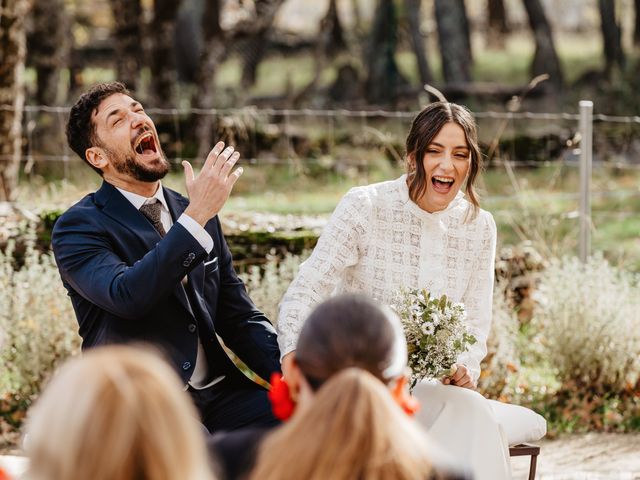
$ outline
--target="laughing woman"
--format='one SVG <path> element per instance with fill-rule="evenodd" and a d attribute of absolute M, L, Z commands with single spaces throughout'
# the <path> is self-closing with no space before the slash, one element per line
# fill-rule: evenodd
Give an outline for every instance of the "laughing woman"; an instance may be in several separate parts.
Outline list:
<path fill-rule="evenodd" d="M 457 359 L 457 371 L 442 383 L 474 390 L 480 375 L 480 363 L 487 352 L 486 344 L 491 325 L 496 239 L 496 226 L 491 213 L 481 209 L 474 187 L 482 166 L 482 159 L 477 140 L 477 127 L 471 113 L 464 107 L 452 103 L 438 102 L 425 107 L 414 120 L 406 141 L 406 174 L 394 180 L 351 189 L 340 202 L 324 230 L 311 256 L 303 265 L 281 301 L 277 328 L 285 376 L 290 369 L 291 354 L 303 323 L 314 306 L 330 295 L 343 292 L 360 292 L 388 305 L 397 290 L 403 287 L 428 289 L 435 296 L 446 294 L 453 302 L 463 302 L 467 312 L 469 331 L 478 341 Z M 446 406 L 448 395 L 460 395 L 450 386 L 426 386 L 429 396 Z M 493 441 L 496 458 L 505 456 L 506 444 L 497 433 L 490 441 L 478 431 L 477 444 L 486 447 Z M 445 429 L 453 432 L 443 442 L 474 441 L 473 436 L 461 429 Z M 502 461 L 502 474 L 477 475 L 478 478 L 508 478 L 509 470 L 507 459 Z M 443 406 L 441 417 L 428 419 L 433 428 L 449 416 Z M 478 393 L 470 392 L 469 398 L 485 401 Z M 474 469 L 478 474 L 485 466 L 475 465 Z M 426 411 L 430 400 L 422 398 Z M 414 393 L 419 395 L 422 388 L 419 384 Z M 469 446 L 477 453 L 483 450 Z"/>

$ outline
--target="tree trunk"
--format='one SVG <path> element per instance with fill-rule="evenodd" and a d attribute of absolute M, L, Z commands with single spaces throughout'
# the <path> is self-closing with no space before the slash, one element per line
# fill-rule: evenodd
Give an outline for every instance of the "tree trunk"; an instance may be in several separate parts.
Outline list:
<path fill-rule="evenodd" d="M 398 88 L 402 80 L 395 58 L 395 54 L 397 39 L 397 22 L 396 9 L 393 0 L 380 0 L 375 14 L 365 61 L 367 72 L 367 78 L 365 86 L 365 94 L 368 101 L 375 104 L 388 104 L 394 102 L 397 97 Z"/>
<path fill-rule="evenodd" d="M 22 144 L 22 117 L 25 98 L 24 85 L 24 69 L 26 54 L 26 34 L 24 22 L 32 3 L 28 0 L 0 0 L 0 70 L 0 201 L 13 201 L 17 186 Z"/>
<path fill-rule="evenodd" d="M 177 81 L 177 77 L 175 61 L 175 27 L 178 10 L 180 6 L 180 0 L 154 0 L 154 15 L 149 27 L 149 35 L 151 39 L 150 65 L 151 75 L 151 91 L 156 105 L 170 106 L 175 104 L 173 88 Z"/>
<path fill-rule="evenodd" d="M 193 105 L 205 110 L 214 108 L 215 83 L 217 68 L 225 54 L 223 33 L 220 26 L 220 5 L 219 0 L 210 0 L 206 2 L 202 20 L 203 46 L 200 57 L 197 76 L 197 94 Z M 213 130 L 215 123 L 211 115 L 203 114 L 198 117 L 195 130 L 198 143 L 198 158 L 204 160 L 212 147 Z"/>
<path fill-rule="evenodd" d="M 425 41 L 426 39 L 421 30 L 421 0 L 405 0 L 405 6 L 412 47 L 415 55 L 421 84 L 431 83 L 433 79 L 432 73 L 427 60 L 425 48 Z"/>
<path fill-rule="evenodd" d="M 351 0 L 351 7 L 353 18 L 354 25 L 353 26 L 354 29 L 358 34 L 362 32 L 363 28 L 362 27 L 363 22 L 362 19 L 362 14 L 361 9 L 359 4 L 359 0 Z"/>
<path fill-rule="evenodd" d="M 336 0 L 330 0 L 328 10 L 320 24 L 320 40 L 321 47 L 325 55 L 329 57 L 333 57 L 338 53 L 342 51 L 346 48 L 346 43 L 344 37 L 344 32 L 339 18 Z"/>
<path fill-rule="evenodd" d="M 292 105 L 297 108 L 308 95 L 314 91 L 329 60 L 329 57 L 335 56 L 336 53 L 346 47 L 338 15 L 336 0 L 330 0 L 327 12 L 321 21 L 318 36 L 315 47 L 314 58 L 314 75 L 310 82 L 298 92 L 292 96 Z"/>
<path fill-rule="evenodd" d="M 115 21 L 115 29 L 113 33 L 113 39 L 115 47 L 117 74 L 117 80 L 123 82 L 130 90 L 136 90 L 137 86 L 139 73 L 141 68 L 140 61 L 144 58 L 142 46 L 142 8 L 140 0 L 110 0 L 111 7 Z"/>
<path fill-rule="evenodd" d="M 537 76 L 545 73 L 549 75 L 549 84 L 558 89 L 562 88 L 563 80 L 563 76 L 558 56 L 554 45 L 551 28 L 546 16 L 540 0 L 523 0 L 524 5 L 528 15 L 530 27 L 534 35 L 536 47 L 533 61 L 531 69 L 532 76 Z"/>
<path fill-rule="evenodd" d="M 634 45 L 636 48 L 640 47 L 640 0 L 634 0 L 635 10 L 635 21 L 633 41 Z"/>
<path fill-rule="evenodd" d="M 440 51 L 442 60 L 444 80 L 448 83 L 466 83 L 471 81 L 471 56 L 468 20 L 465 9 L 464 0 L 435 0 L 435 15 L 437 23 Z"/>
<path fill-rule="evenodd" d="M 615 8 L 615 4 L 614 0 L 599 0 L 599 8 L 601 20 L 601 27 L 603 38 L 605 62 L 605 72 L 609 76 L 615 66 L 622 68 L 625 66 L 625 59 L 621 41 L 621 29 L 619 24 L 616 19 Z"/>
<path fill-rule="evenodd" d="M 35 68 L 37 75 L 37 81 L 36 102 L 41 105 L 53 105 L 57 103 L 58 90 L 60 78 L 60 68 L 67 65 L 69 52 L 68 31 L 68 21 L 63 0 L 35 0 L 33 3 L 31 16 L 33 28 L 27 38 L 28 63 Z"/>
<path fill-rule="evenodd" d="M 284 0 L 255 0 L 256 20 L 249 25 L 240 25 L 238 35 L 246 35 L 247 37 L 242 53 L 244 59 L 241 84 L 246 89 L 255 84 L 257 69 L 265 54 L 268 41 L 268 33 L 272 26 L 277 12 Z"/>
<path fill-rule="evenodd" d="M 488 0 L 488 6 L 487 46 L 487 47 L 503 50 L 505 47 L 505 36 L 509 31 L 504 0 Z"/>

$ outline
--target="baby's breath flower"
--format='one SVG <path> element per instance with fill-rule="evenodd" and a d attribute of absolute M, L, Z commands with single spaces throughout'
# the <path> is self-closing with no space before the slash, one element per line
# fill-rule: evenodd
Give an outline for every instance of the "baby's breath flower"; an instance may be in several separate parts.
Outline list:
<path fill-rule="evenodd" d="M 408 364 L 412 371 L 411 380 L 412 386 L 424 378 L 438 378 L 450 372 L 460 354 L 468 350 L 469 346 L 477 341 L 475 337 L 469 334 L 466 325 L 466 312 L 462 303 L 453 303 L 444 295 L 438 298 L 432 297 L 426 289 L 405 289 L 400 290 L 393 296 L 394 300 L 391 306 L 401 319 L 407 339 L 409 353 Z"/>

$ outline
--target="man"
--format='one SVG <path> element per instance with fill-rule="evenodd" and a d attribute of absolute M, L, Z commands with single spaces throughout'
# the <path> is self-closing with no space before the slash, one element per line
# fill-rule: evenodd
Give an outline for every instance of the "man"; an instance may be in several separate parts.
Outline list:
<path fill-rule="evenodd" d="M 84 349 L 110 343 L 144 342 L 154 344 L 164 350 L 179 373 L 201 414 L 202 421 L 209 431 L 234 429 L 248 425 L 272 425 L 277 422 L 271 413 L 265 390 L 246 378 L 228 358 L 217 339 L 217 335 L 261 377 L 266 378 L 279 369 L 279 353 L 274 329 L 266 318 L 253 304 L 233 268 L 231 255 L 222 233 L 218 215 L 243 169 L 233 169 L 240 155 L 220 141 L 209 154 L 200 173 L 196 176 L 189 162 L 184 162 L 188 199 L 162 186 L 160 181 L 170 168 L 162 151 L 154 124 L 121 83 L 98 84 L 81 96 L 72 108 L 67 126 L 67 139 L 71 148 L 104 178 L 100 189 L 84 198 L 61 216 L 53 229 L 52 244 L 61 277 L 71 299 L 78 321 Z"/>

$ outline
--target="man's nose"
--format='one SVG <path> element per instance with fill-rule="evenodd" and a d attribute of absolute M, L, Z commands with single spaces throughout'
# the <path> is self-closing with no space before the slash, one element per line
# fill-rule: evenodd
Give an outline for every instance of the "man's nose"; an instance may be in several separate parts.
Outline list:
<path fill-rule="evenodd" d="M 146 117 L 143 115 L 137 112 L 130 112 L 131 124 L 132 128 L 137 129 L 135 128 L 139 128 L 144 125 Z"/>

